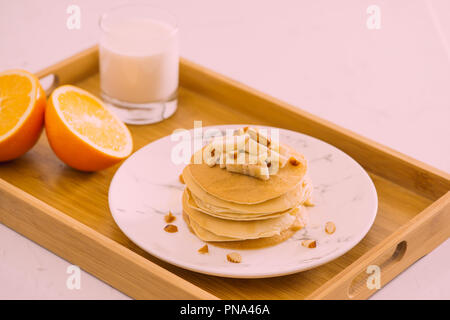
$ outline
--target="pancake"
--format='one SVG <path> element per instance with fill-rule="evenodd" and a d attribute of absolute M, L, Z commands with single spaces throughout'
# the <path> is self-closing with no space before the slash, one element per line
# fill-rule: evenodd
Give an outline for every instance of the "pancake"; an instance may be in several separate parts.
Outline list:
<path fill-rule="evenodd" d="M 275 213 L 263 214 L 249 214 L 229 212 L 220 212 L 218 213 L 209 211 L 209 210 L 204 208 L 203 205 L 199 206 L 199 200 L 194 197 L 188 188 L 186 188 L 187 195 L 188 197 L 188 201 L 187 205 L 193 209 L 194 209 L 218 218 L 238 221 L 257 220 L 275 218 L 280 216 L 286 213 L 289 213 L 293 209 L 289 209 L 285 211 Z M 206 206 L 208 204 L 203 204 Z"/>
<path fill-rule="evenodd" d="M 209 242 L 215 242 L 236 241 L 240 241 L 240 239 L 216 235 L 213 233 L 201 227 L 191 219 L 189 217 L 186 213 L 187 212 L 183 211 L 183 217 L 184 219 L 187 223 L 190 228 L 191 231 L 199 238 L 204 241 Z"/>
<path fill-rule="evenodd" d="M 285 211 L 301 204 L 303 200 L 303 185 L 300 183 L 284 194 L 279 197 L 263 202 L 251 205 L 235 203 L 223 200 L 213 196 L 204 190 L 196 183 L 191 174 L 189 166 L 184 168 L 182 175 L 184 182 L 191 192 L 196 204 L 203 209 L 209 212 L 219 214 L 225 212 L 231 212 L 249 214 L 267 214 Z"/>
<path fill-rule="evenodd" d="M 217 235 L 232 238 L 240 239 L 244 240 L 249 239 L 254 239 L 279 235 L 284 230 L 290 227 L 296 218 L 294 215 L 286 214 L 276 218 L 262 220 L 246 221 L 235 221 L 217 218 L 204 213 L 198 210 L 191 208 L 188 204 L 188 194 L 186 190 L 183 194 L 183 209 L 190 219 L 201 227 Z"/>
<path fill-rule="evenodd" d="M 226 169 L 222 169 L 217 165 L 213 167 L 209 167 L 206 163 L 196 164 L 190 164 L 187 166 L 193 179 L 197 184 L 203 190 L 216 198 L 230 202 L 241 204 L 255 204 L 279 197 L 291 190 L 301 182 L 306 173 L 307 165 L 305 158 L 300 154 L 292 149 L 290 149 L 290 153 L 299 161 L 299 165 L 295 166 L 289 162 L 275 174 L 270 176 L 269 180 L 261 180 L 247 175 L 230 172 Z M 202 149 L 196 152 L 202 152 Z M 194 159 L 195 155 L 191 158 Z"/>
<path fill-rule="evenodd" d="M 191 231 L 200 239 L 214 245 L 231 249 L 253 249 L 271 246 L 283 242 L 308 223 L 307 213 L 304 206 L 312 204 L 312 184 L 307 175 L 307 162 L 303 156 L 288 146 L 281 145 L 277 146 L 277 141 L 272 141 L 254 128 L 244 128 L 235 136 L 229 139 L 215 139 L 192 156 L 191 161 L 183 170 L 182 177 L 186 186 L 182 197 L 183 217 Z M 202 164 L 194 164 L 193 159 L 202 158 L 204 153 L 205 158 Z M 257 156 L 256 162 L 250 161 L 252 156 Z M 276 150 L 283 150 L 279 155 Z"/>
<path fill-rule="evenodd" d="M 276 245 L 288 239 L 294 235 L 297 231 L 290 228 L 283 230 L 279 235 L 275 235 L 271 237 L 267 237 L 263 238 L 246 240 L 239 240 L 218 236 L 200 227 L 194 222 L 190 221 L 189 216 L 183 211 L 183 217 L 188 226 L 191 231 L 195 235 L 200 239 L 207 242 L 212 245 L 228 249 L 239 250 L 259 249 Z"/>

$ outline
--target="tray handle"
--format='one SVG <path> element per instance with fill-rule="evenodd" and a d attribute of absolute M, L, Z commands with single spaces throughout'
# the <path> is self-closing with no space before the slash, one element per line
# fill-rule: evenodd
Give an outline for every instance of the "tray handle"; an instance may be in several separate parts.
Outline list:
<path fill-rule="evenodd" d="M 55 73 L 54 75 L 53 73 L 40 78 L 39 79 L 39 80 L 44 90 L 47 97 L 50 96 L 50 95 L 55 88 L 58 87 L 59 83 L 59 78 Z"/>
<path fill-rule="evenodd" d="M 307 299 L 366 299 L 416 261 L 431 251 L 441 243 L 450 237 L 450 191 L 443 196 L 401 227 L 396 231 L 349 266 L 343 271 L 331 279 L 310 295 Z"/>
<path fill-rule="evenodd" d="M 355 277 L 353 279 L 348 286 L 347 293 L 347 298 L 352 299 L 362 294 L 366 290 L 373 290 L 381 288 L 381 279 L 391 272 L 391 269 L 395 267 L 404 257 L 409 243 L 405 239 L 395 246 L 388 249 L 379 257 L 364 269 Z"/>
<path fill-rule="evenodd" d="M 74 56 L 64 60 L 50 67 L 38 72 L 36 75 L 40 80 L 46 92 L 47 97 L 53 89 L 60 85 L 75 83 L 97 72 L 98 72 L 98 49 L 96 45 Z"/>

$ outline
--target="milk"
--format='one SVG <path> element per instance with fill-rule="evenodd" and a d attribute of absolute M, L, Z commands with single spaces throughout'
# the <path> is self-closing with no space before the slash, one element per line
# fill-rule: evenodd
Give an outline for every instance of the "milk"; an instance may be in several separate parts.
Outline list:
<path fill-rule="evenodd" d="M 178 85 L 178 65 L 179 61 L 178 42 L 178 30 L 170 24 L 146 18 L 133 18 L 110 21 L 106 26 L 101 38 L 99 47 L 101 87 L 102 93 L 111 98 L 126 102 L 137 103 L 144 103 L 162 101 L 166 101 L 175 95 Z"/>

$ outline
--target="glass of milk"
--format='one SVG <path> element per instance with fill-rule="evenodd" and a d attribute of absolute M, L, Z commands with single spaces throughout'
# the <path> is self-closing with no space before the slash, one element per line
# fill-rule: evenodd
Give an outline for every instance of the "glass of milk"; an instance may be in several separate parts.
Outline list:
<path fill-rule="evenodd" d="M 158 122 L 171 116 L 177 108 L 177 96 L 179 65 L 179 41 L 178 28 L 174 17 L 163 10 L 143 4 L 141 5 L 127 5 L 115 8 L 103 14 L 100 20 L 101 36 L 99 46 L 100 78 L 102 97 L 125 123 L 132 124 L 145 124 Z"/>

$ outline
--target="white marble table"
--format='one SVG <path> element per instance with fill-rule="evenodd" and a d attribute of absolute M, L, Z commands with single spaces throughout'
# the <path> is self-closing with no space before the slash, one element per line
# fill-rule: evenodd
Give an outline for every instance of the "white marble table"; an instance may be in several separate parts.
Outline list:
<path fill-rule="evenodd" d="M 178 18 L 181 31 L 181 53 L 185 57 L 311 112 L 445 171 L 450 171 L 450 8 L 450 2 L 445 0 L 349 1 L 224 1 L 197 0 L 188 1 L 153 1 L 156 5 L 171 10 Z M 36 71 L 96 43 L 98 35 L 97 25 L 99 13 L 124 1 L 86 1 L 17 0 L 0 2 L 0 69 L 21 68 Z M 0 299 L 28 298 L 59 299 L 124 299 L 129 298 L 85 272 L 81 274 L 81 290 L 69 290 L 66 286 L 68 262 L 60 258 L 0 224 Z M 374 299 L 450 299 L 450 241 L 449 240 L 421 259 L 373 296 Z M 67 6 L 77 4 L 81 10 L 81 29 L 69 30 L 66 26 Z M 381 11 L 380 30 L 367 29 L 367 6 L 377 4 Z"/>

